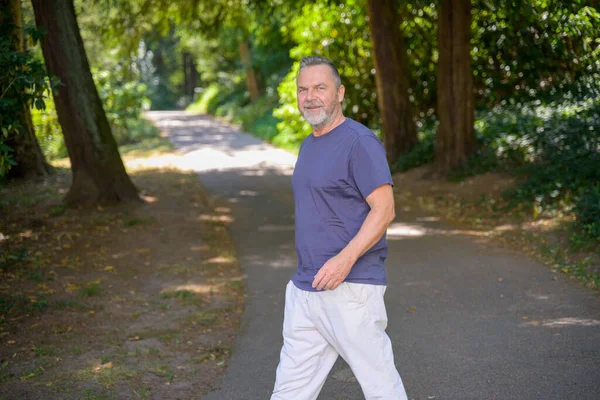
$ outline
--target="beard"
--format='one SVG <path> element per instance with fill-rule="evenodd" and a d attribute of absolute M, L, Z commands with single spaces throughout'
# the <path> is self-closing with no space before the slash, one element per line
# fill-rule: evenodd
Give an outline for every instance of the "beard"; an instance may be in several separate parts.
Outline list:
<path fill-rule="evenodd" d="M 313 101 L 315 102 L 305 103 L 303 109 L 300 110 L 303 117 L 312 127 L 318 127 L 323 125 L 328 122 L 332 119 L 335 106 L 335 102 L 332 102 L 329 108 L 326 107 L 325 104 L 319 101 Z M 307 107 L 313 107 L 316 106 L 319 108 L 311 109 L 307 109 Z"/>

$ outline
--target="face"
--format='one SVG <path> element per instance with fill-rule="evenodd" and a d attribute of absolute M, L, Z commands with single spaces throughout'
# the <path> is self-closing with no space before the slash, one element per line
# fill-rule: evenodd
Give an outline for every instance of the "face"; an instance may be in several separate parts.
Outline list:
<path fill-rule="evenodd" d="M 329 122 L 337 115 L 336 111 L 341 111 L 341 104 L 344 94 L 344 86 L 337 87 L 330 67 L 326 65 L 316 65 L 303 68 L 300 72 L 297 79 L 297 90 L 298 106 L 301 113 L 306 120 L 314 127 L 322 126 Z"/>

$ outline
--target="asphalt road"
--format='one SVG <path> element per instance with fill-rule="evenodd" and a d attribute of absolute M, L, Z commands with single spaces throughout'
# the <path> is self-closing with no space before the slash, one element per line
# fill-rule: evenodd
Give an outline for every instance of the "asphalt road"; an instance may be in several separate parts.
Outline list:
<path fill-rule="evenodd" d="M 396 362 L 411 400 L 525 399 L 600 400 L 600 300 L 594 293 L 520 254 L 504 249 L 486 246 L 417 210 L 410 210 L 397 203 L 397 218 L 388 231 L 389 254 L 387 266 L 389 283 L 386 298 L 389 320 L 388 332 L 393 342 Z M 247 305 L 228 370 L 215 390 L 202 396 L 202 400 L 269 400 L 282 341 L 281 331 L 285 285 L 295 270 L 294 226 L 291 178 L 295 157 L 209 117 L 176 112 L 154 112 L 148 114 L 184 155 L 185 165 L 197 172 L 200 180 L 217 204 L 230 210 L 233 221 L 230 228 L 240 262 L 246 274 Z M 348 366 L 340 358 L 334 367 L 319 398 L 323 400 L 356 400 L 364 397 Z"/>

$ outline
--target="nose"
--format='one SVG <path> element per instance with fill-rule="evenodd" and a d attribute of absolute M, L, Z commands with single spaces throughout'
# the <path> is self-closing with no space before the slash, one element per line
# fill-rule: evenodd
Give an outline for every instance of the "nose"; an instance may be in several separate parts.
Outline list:
<path fill-rule="evenodd" d="M 314 99 L 314 90 L 311 88 L 309 88 L 307 89 L 306 100 L 310 102 L 311 101 Z"/>

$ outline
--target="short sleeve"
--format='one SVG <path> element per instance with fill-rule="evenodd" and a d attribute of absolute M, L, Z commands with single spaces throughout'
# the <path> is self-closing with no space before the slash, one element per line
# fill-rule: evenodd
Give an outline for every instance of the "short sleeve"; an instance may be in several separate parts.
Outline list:
<path fill-rule="evenodd" d="M 350 175 L 362 197 L 366 199 L 370 195 L 373 190 L 382 185 L 387 184 L 393 185 L 390 170 L 387 161 L 384 147 L 380 140 L 374 135 L 367 135 L 358 137 L 354 144 L 350 154 Z"/>

